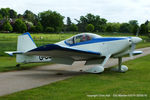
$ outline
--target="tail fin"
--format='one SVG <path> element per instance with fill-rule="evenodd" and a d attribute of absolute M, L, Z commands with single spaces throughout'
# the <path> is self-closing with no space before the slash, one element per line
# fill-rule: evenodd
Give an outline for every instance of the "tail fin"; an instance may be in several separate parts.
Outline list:
<path fill-rule="evenodd" d="M 30 34 L 31 33 L 26 32 L 28 33 L 24 33 L 23 35 L 18 36 L 17 51 L 21 52 L 25 52 L 24 53 L 37 47 L 34 42 Z M 29 56 L 22 54 L 17 54 L 16 58 L 16 62 L 21 63 L 35 62 L 32 60 L 36 60 L 38 58 L 34 56 L 33 58 L 33 56 Z"/>
<path fill-rule="evenodd" d="M 26 32 L 28 33 L 25 33 L 22 35 L 18 37 L 17 51 L 26 52 L 37 47 L 34 42 L 30 34 L 31 33 Z"/>
<path fill-rule="evenodd" d="M 14 54 L 16 54 L 16 62 L 19 63 L 25 63 L 40 62 L 48 62 L 52 60 L 48 57 L 33 56 L 25 55 L 24 53 L 28 52 L 28 51 L 33 49 L 36 48 L 37 48 L 30 34 L 30 33 L 27 32 L 27 33 L 22 34 L 24 35 L 18 36 L 18 38 L 17 51 L 8 51 L 4 52 L 12 56 Z"/>

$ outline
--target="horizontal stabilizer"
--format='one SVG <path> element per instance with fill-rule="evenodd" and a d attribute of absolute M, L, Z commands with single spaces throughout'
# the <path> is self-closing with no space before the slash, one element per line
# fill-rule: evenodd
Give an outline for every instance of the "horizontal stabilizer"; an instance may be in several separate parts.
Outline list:
<path fill-rule="evenodd" d="M 6 51 L 5 53 L 11 56 L 13 56 L 15 54 L 23 54 L 25 52 L 17 51 Z"/>

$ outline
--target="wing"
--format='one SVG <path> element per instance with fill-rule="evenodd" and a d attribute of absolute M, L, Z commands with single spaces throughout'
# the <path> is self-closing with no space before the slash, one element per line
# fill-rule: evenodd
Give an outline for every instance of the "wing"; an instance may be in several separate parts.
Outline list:
<path fill-rule="evenodd" d="M 81 50 L 70 48 L 60 46 L 56 44 L 47 44 L 49 45 L 42 46 L 31 50 L 25 53 L 27 55 L 32 55 L 41 56 L 45 56 L 55 58 L 53 57 L 58 58 L 68 58 L 68 59 L 70 58 L 77 61 L 86 60 L 93 59 L 97 59 L 102 57 L 99 55 L 102 55 L 98 52 L 89 51 Z"/>

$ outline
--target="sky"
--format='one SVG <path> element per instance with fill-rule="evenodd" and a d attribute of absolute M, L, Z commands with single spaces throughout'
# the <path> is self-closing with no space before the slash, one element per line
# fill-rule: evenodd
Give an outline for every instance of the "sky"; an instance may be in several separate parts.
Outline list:
<path fill-rule="evenodd" d="M 78 19 L 81 17 L 79 16 L 84 16 L 88 13 L 91 13 L 95 15 L 99 15 L 102 18 L 104 18 L 108 20 L 108 22 L 118 22 L 122 23 L 123 22 L 127 22 L 130 20 L 138 20 L 139 24 L 143 23 L 147 20 L 150 20 L 150 0 L 0 0 L 0 8 L 4 8 L 8 7 L 15 10 L 18 13 L 23 14 L 25 10 L 30 10 L 34 13 L 37 14 L 40 12 L 49 10 L 56 11 L 65 17 L 70 17 L 72 20 L 72 22 L 77 22 L 73 19 Z"/>

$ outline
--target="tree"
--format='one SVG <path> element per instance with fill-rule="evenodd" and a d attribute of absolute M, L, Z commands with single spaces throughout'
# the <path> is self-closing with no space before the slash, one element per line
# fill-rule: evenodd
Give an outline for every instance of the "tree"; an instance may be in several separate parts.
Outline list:
<path fill-rule="evenodd" d="M 133 26 L 131 29 L 131 34 L 132 32 L 135 36 L 139 30 L 139 26 L 137 25 Z"/>
<path fill-rule="evenodd" d="M 78 28 L 75 24 L 71 24 L 69 28 L 70 31 L 78 31 Z"/>
<path fill-rule="evenodd" d="M 33 23 L 35 23 L 37 20 L 37 15 L 36 15 L 32 12 L 30 10 L 26 10 L 23 15 L 23 18 Z"/>
<path fill-rule="evenodd" d="M 67 22 L 66 29 L 67 31 L 71 31 L 70 28 L 72 24 L 70 17 L 67 17 Z"/>
<path fill-rule="evenodd" d="M 77 26 L 78 24 L 79 31 L 83 31 L 81 32 L 86 31 L 85 26 L 89 25 L 87 24 L 92 24 L 94 27 L 94 31 L 104 31 L 106 30 L 101 28 L 106 28 L 106 24 L 107 20 L 103 18 L 99 18 L 101 17 L 97 15 L 96 16 L 92 14 L 88 13 L 90 14 L 85 15 L 87 16 L 82 16 L 81 15 L 80 20 L 75 20 L 78 22 Z"/>
<path fill-rule="evenodd" d="M 148 36 L 150 39 L 150 21 L 147 26 L 148 30 Z"/>
<path fill-rule="evenodd" d="M 43 31 L 43 27 L 40 22 L 38 22 L 35 28 L 36 30 L 36 32 L 42 32 Z"/>
<path fill-rule="evenodd" d="M 120 26 L 120 32 L 126 33 L 130 32 L 129 24 L 127 23 L 122 23 Z"/>
<path fill-rule="evenodd" d="M 27 27 L 24 22 L 20 19 L 17 19 L 14 24 L 14 31 L 17 32 L 23 32 L 27 31 Z"/>
<path fill-rule="evenodd" d="M 119 32 L 120 27 L 120 23 L 112 23 L 112 32 Z"/>
<path fill-rule="evenodd" d="M 17 18 L 22 19 L 23 19 L 23 15 L 19 14 L 18 13 Z"/>
<path fill-rule="evenodd" d="M 141 24 L 140 28 L 140 32 L 138 32 L 142 35 L 147 35 L 148 33 L 148 29 L 147 25 L 143 24 Z"/>
<path fill-rule="evenodd" d="M 10 21 L 6 21 L 3 25 L 3 30 L 6 31 L 11 31 L 9 32 L 13 31 L 13 28 L 9 22 Z"/>
<path fill-rule="evenodd" d="M 46 32 L 50 33 L 54 32 L 54 28 L 52 27 L 47 27 L 46 30 Z"/>
<path fill-rule="evenodd" d="M 129 22 L 130 32 L 134 34 L 135 36 L 139 28 L 138 23 L 138 21 L 136 20 L 130 20 Z"/>
<path fill-rule="evenodd" d="M 3 19 L 2 15 L 0 13 L 0 20 Z"/>
<path fill-rule="evenodd" d="M 0 10 L 0 14 L 1 14 L 3 18 L 8 18 L 9 16 L 9 12 L 10 8 L 1 8 Z"/>
<path fill-rule="evenodd" d="M 113 28 L 111 27 L 113 27 L 112 23 L 107 23 L 106 30 L 108 32 L 113 32 Z"/>
<path fill-rule="evenodd" d="M 149 21 L 147 20 L 145 23 L 145 25 L 148 25 Z"/>
<path fill-rule="evenodd" d="M 27 30 L 30 30 L 31 27 L 34 26 L 32 22 L 27 21 L 23 22 L 26 24 L 27 28 Z"/>
<path fill-rule="evenodd" d="M 148 32 L 150 32 L 150 21 L 147 26 L 148 28 Z"/>
<path fill-rule="evenodd" d="M 94 30 L 94 26 L 92 24 L 88 24 L 86 27 L 86 31 L 91 32 Z"/>
<path fill-rule="evenodd" d="M 38 14 L 40 15 L 38 15 L 41 23 L 43 26 L 44 27 L 50 27 L 54 28 L 54 32 L 60 32 L 62 30 L 63 26 L 63 21 L 64 17 L 58 13 L 57 12 L 48 10 L 49 11 L 45 11 Z"/>
<path fill-rule="evenodd" d="M 17 12 L 12 9 L 10 9 L 9 12 L 9 17 L 12 18 L 17 18 Z"/>
<path fill-rule="evenodd" d="M 71 26 L 72 23 L 70 17 L 67 17 L 67 26 Z"/>
<path fill-rule="evenodd" d="M 33 26 L 29 29 L 29 32 L 36 32 L 36 28 L 37 27 Z"/>

